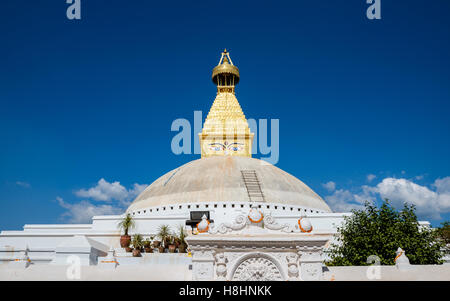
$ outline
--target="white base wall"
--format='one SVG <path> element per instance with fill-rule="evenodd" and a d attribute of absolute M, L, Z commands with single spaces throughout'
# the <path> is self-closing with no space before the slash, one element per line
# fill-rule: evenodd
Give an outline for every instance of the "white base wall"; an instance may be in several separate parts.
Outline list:
<path fill-rule="evenodd" d="M 150 260 L 148 264 L 135 264 L 129 265 L 125 264 L 119 265 L 113 269 L 105 269 L 98 266 L 80 266 L 80 279 L 69 279 L 67 276 L 68 266 L 62 265 L 40 265 L 32 264 L 27 268 L 14 267 L 9 264 L 0 264 L 0 281 L 74 281 L 78 280 L 89 281 L 187 281 L 192 280 L 192 271 L 189 267 L 190 264 L 183 259 L 178 260 L 170 257 L 175 254 L 148 254 L 155 258 Z M 394 266 L 380 266 L 380 279 L 369 279 L 367 276 L 368 267 L 325 267 L 322 281 L 450 281 L 450 265 L 446 264 L 444 265 L 435 265 L 413 266 L 409 271 L 400 271 Z"/>
<path fill-rule="evenodd" d="M 56 256 L 58 246 L 65 245 L 70 245 L 70 240 L 77 236 L 83 236 L 103 246 L 100 253 L 92 251 L 94 257 L 90 257 L 89 261 L 90 265 L 96 264 L 96 257 L 101 256 L 111 248 L 120 249 L 120 237 L 121 233 L 117 226 L 124 216 L 118 215 L 109 216 L 94 216 L 92 224 L 29 225 L 25 225 L 22 231 L 1 231 L 0 236 L 0 263 L 13 261 L 19 252 L 24 252 L 27 248 L 29 258 L 34 265 L 47 264 L 53 261 L 63 260 L 61 255 Z M 145 239 L 156 235 L 159 225 L 168 224 L 174 232 L 181 225 L 185 225 L 185 221 L 189 219 L 189 210 L 208 210 L 215 224 L 231 221 L 238 215 L 249 214 L 249 202 L 244 203 L 232 203 L 192 204 L 189 209 L 178 209 L 177 205 L 169 206 L 165 209 L 139 212 L 135 212 L 134 218 L 137 226 L 129 232 L 132 235 L 139 232 Z M 350 213 L 318 213 L 311 209 L 303 209 L 287 205 L 262 203 L 260 209 L 264 214 L 270 212 L 273 217 L 281 223 L 296 224 L 301 214 L 306 213 L 313 227 L 313 233 L 332 235 L 336 233 L 336 229 Z M 430 225 L 426 222 L 421 223 L 425 225 Z M 190 230 L 190 226 L 185 228 Z"/>

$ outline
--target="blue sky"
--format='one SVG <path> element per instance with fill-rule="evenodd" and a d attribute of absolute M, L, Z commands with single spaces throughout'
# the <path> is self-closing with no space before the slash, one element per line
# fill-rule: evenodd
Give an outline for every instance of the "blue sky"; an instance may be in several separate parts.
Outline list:
<path fill-rule="evenodd" d="M 236 94 L 247 118 L 280 119 L 280 159 L 277 166 L 298 177 L 324 198 L 333 208 L 342 210 L 359 206 L 361 199 L 388 197 L 399 207 L 403 199 L 418 204 L 419 218 L 432 221 L 435 226 L 450 218 L 450 102 L 450 36 L 449 1 L 382 1 L 382 20 L 367 20 L 365 12 L 367 5 L 364 0 L 278 1 L 154 1 L 82 0 L 82 20 L 68 20 L 65 13 L 67 5 L 64 0 L 26 1 L 5 0 L 1 2 L 0 93 L 0 229 L 19 229 L 26 223 L 49 223 L 82 222 L 90 214 L 106 214 L 120 211 L 142 188 L 173 168 L 199 157 L 195 155 L 173 155 L 170 146 L 174 132 L 170 131 L 172 121 L 178 118 L 193 120 L 194 110 L 202 110 L 204 119 L 216 94 L 210 76 L 223 48 L 229 49 L 233 62 L 240 68 L 241 78 Z"/>

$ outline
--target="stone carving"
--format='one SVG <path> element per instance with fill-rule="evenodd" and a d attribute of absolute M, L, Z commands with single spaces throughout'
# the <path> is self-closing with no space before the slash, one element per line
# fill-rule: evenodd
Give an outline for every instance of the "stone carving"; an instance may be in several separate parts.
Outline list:
<path fill-rule="evenodd" d="M 225 253 L 220 253 L 215 256 L 216 262 L 216 269 L 217 279 L 220 280 L 226 280 L 227 271 L 226 262 L 227 264 L 227 259 L 224 254 Z"/>
<path fill-rule="evenodd" d="M 236 212 L 236 217 L 230 222 L 225 222 L 218 225 L 210 224 L 206 232 L 186 238 L 192 252 L 193 280 L 232 280 L 243 281 L 318 280 L 322 280 L 322 261 L 321 254 L 323 247 L 329 240 L 329 236 L 303 235 L 297 223 L 283 224 L 276 221 L 269 212 L 261 212 L 254 204 L 248 214 L 241 211 Z M 308 225 L 303 225 L 309 230 Z M 285 232 L 282 236 L 280 232 Z"/>
<path fill-rule="evenodd" d="M 314 263 L 301 263 L 301 276 L 302 280 L 321 280 L 322 276 L 322 264 L 321 262 L 318 262 Z"/>
<path fill-rule="evenodd" d="M 211 234 L 225 234 L 232 231 L 238 231 L 244 229 L 248 225 L 263 227 L 270 230 L 281 231 L 287 233 L 292 233 L 311 232 L 312 226 L 309 220 L 306 216 L 302 216 L 299 220 L 298 226 L 295 224 L 291 225 L 286 223 L 282 224 L 278 223 L 272 216 L 270 212 L 266 214 L 258 210 L 256 205 L 253 205 L 249 211 L 248 215 L 239 214 L 232 223 L 222 223 L 217 226 L 214 224 L 210 224 L 207 232 Z M 256 229 L 252 227 L 253 231 Z"/>
<path fill-rule="evenodd" d="M 193 275 L 194 273 L 194 279 L 197 280 L 212 280 L 214 279 L 213 270 L 213 262 L 197 262 L 194 266 Z"/>
<path fill-rule="evenodd" d="M 248 217 L 249 221 L 255 224 L 259 224 L 263 221 L 263 217 L 264 217 L 263 213 L 256 208 L 259 208 L 255 205 L 252 205 L 249 213 L 247 219 Z"/>
<path fill-rule="evenodd" d="M 277 266 L 270 260 L 266 258 L 262 257 L 252 257 L 243 261 L 236 269 L 232 278 L 232 280 L 239 281 L 279 281 L 283 280 L 281 273 Z"/>
<path fill-rule="evenodd" d="M 191 251 L 193 259 L 198 260 L 214 260 L 212 248 L 214 248 L 214 246 L 206 245 L 202 246 L 198 245 L 191 245 Z"/>
<path fill-rule="evenodd" d="M 286 256 L 286 259 L 288 267 L 288 272 L 289 280 L 298 280 L 299 271 L 298 266 L 298 255 L 294 253 L 291 253 Z"/>
<path fill-rule="evenodd" d="M 320 246 L 308 245 L 304 245 L 302 246 L 297 246 L 298 254 L 301 255 L 301 261 L 313 261 L 320 260 L 322 251 L 322 247 Z"/>
<path fill-rule="evenodd" d="M 218 234 L 216 233 L 224 234 L 231 231 L 235 231 L 244 229 L 245 227 L 249 222 L 246 216 L 242 215 L 238 215 L 232 223 L 223 223 L 221 224 L 217 227 L 213 224 L 210 225 L 209 229 L 209 233 L 212 234 Z"/>
<path fill-rule="evenodd" d="M 396 265 L 404 264 L 408 264 L 409 265 L 410 263 L 408 258 L 405 254 L 404 250 L 401 249 L 401 248 L 398 248 L 397 252 L 396 250 L 396 256 L 395 261 Z"/>
<path fill-rule="evenodd" d="M 322 259 L 321 257 L 322 247 L 317 245 L 304 245 L 302 246 L 297 246 L 298 253 L 300 256 L 300 276 L 302 280 L 321 280 L 323 275 L 322 266 Z"/>
<path fill-rule="evenodd" d="M 275 220 L 271 215 L 270 213 L 264 216 L 264 227 L 269 229 L 272 230 L 280 230 L 283 232 L 289 233 L 290 232 L 294 232 L 294 228 L 289 225 L 290 224 L 280 224 L 277 222 Z"/>
<path fill-rule="evenodd" d="M 303 216 L 299 218 L 298 222 L 298 226 L 301 232 L 306 233 L 308 233 L 312 231 L 313 229 L 312 225 L 309 219 L 304 216 L 303 214 Z"/>
<path fill-rule="evenodd" d="M 411 266 L 408 258 L 405 254 L 405 251 L 400 248 L 398 248 L 398 250 L 396 252 L 395 264 L 398 270 L 408 270 L 413 266 Z"/>
<path fill-rule="evenodd" d="M 202 245 L 194 244 L 190 245 L 192 255 L 193 271 L 193 280 L 214 280 L 214 263 L 215 259 L 213 255 L 214 250 L 217 246 L 209 244 Z"/>
<path fill-rule="evenodd" d="M 197 225 L 197 230 L 199 233 L 203 233 L 208 231 L 210 222 L 207 219 L 206 215 L 204 215 L 203 214 L 202 219 Z"/>
<path fill-rule="evenodd" d="M 234 264 L 235 261 L 239 258 L 246 254 L 245 252 L 227 252 L 227 255 L 226 255 L 228 263 L 230 264 Z"/>
<path fill-rule="evenodd" d="M 107 257 L 99 257 L 99 259 L 98 266 L 103 268 L 110 269 L 114 269 L 117 267 L 118 263 L 117 259 L 116 258 L 115 250 L 111 245 L 111 248 L 109 249 Z"/>

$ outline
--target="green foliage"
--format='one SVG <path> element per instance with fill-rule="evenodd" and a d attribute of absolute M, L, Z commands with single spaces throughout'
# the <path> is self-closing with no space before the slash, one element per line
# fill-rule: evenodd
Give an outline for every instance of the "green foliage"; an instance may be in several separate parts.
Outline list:
<path fill-rule="evenodd" d="M 178 230 L 178 236 L 177 238 L 179 239 L 180 245 L 181 246 L 180 251 L 184 252 L 187 246 L 187 241 L 186 243 L 185 239 L 188 235 L 185 229 L 184 225 L 180 224 Z"/>
<path fill-rule="evenodd" d="M 167 240 L 171 235 L 171 231 L 169 226 L 167 225 L 161 225 L 158 229 L 157 238 L 158 236 L 161 240 L 161 243 L 163 243 L 165 248 L 166 246 L 167 248 L 166 243 L 167 245 Z"/>
<path fill-rule="evenodd" d="M 438 236 L 446 245 L 450 244 L 450 222 L 448 221 L 441 223 L 442 227 L 438 228 L 437 231 Z"/>
<path fill-rule="evenodd" d="M 134 234 L 132 240 L 132 244 L 134 248 L 140 250 L 143 246 L 143 237 L 139 234 Z"/>
<path fill-rule="evenodd" d="M 437 232 L 420 226 L 415 215 L 415 206 L 404 203 L 404 208 L 399 212 L 394 209 L 387 200 L 379 207 L 366 201 L 364 210 L 352 210 L 352 215 L 345 218 L 344 222 L 337 230 L 336 243 L 331 244 L 330 248 L 327 252 L 331 259 L 327 264 L 333 266 L 369 265 L 367 258 L 371 255 L 375 255 L 379 257 L 382 265 L 391 265 L 395 264 L 396 251 L 399 247 L 403 249 L 409 259 L 411 264 L 437 264 L 442 263 L 441 258 L 443 254 L 441 251 L 442 243 L 437 236 Z"/>
<path fill-rule="evenodd" d="M 124 230 L 124 235 L 128 235 L 129 228 L 130 229 L 131 229 L 135 227 L 135 223 L 133 218 L 129 212 L 121 221 L 118 225 L 119 228 L 123 230 Z"/>
<path fill-rule="evenodd" d="M 149 248 L 151 244 L 151 240 L 148 238 L 142 242 L 143 247 Z"/>

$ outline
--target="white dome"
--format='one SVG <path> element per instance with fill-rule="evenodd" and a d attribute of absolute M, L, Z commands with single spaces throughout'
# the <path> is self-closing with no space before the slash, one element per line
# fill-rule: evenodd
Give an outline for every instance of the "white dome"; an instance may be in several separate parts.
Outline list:
<path fill-rule="evenodd" d="M 165 174 L 154 182 L 139 195 L 126 211 L 130 211 L 166 205 L 177 204 L 228 202 L 241 202 L 250 201 L 249 194 L 245 185 L 241 171 L 255 171 L 261 187 L 265 203 L 277 203 L 297 206 L 314 209 L 323 212 L 331 212 L 329 206 L 319 196 L 300 180 L 278 168 L 264 161 L 247 157 L 231 156 L 216 156 L 192 161 Z"/>

